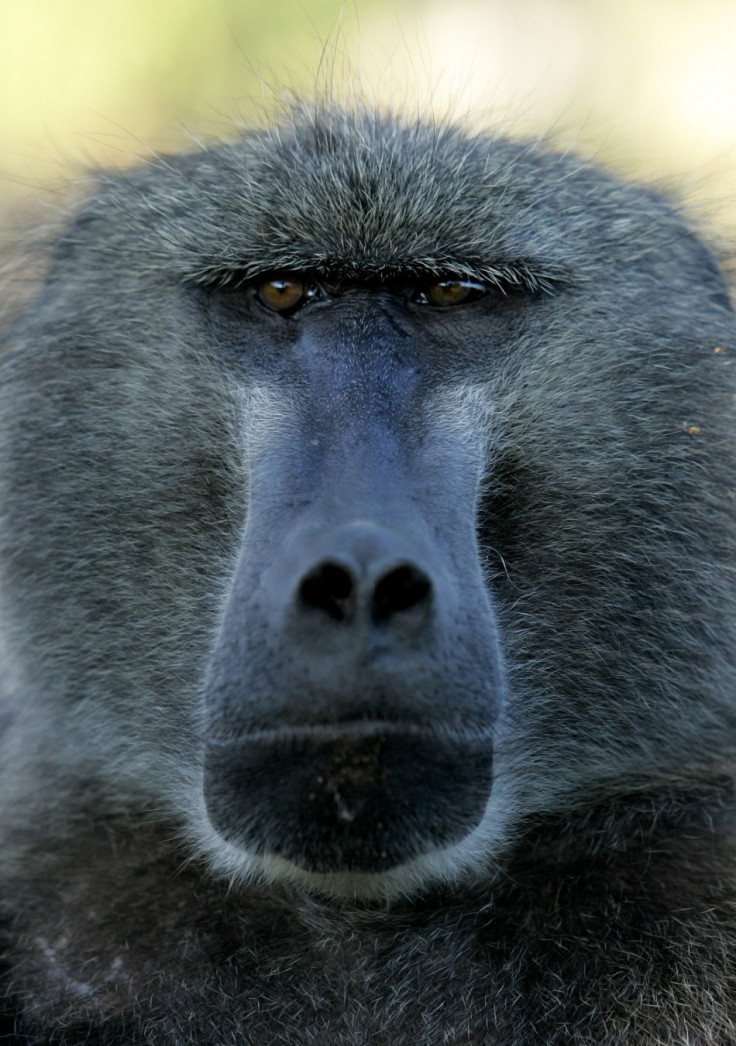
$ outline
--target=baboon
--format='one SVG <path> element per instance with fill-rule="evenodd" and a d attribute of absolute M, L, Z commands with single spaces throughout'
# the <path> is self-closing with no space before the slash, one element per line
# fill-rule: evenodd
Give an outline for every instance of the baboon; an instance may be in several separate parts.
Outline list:
<path fill-rule="evenodd" d="M 719 263 L 682 208 L 653 187 L 636 186 L 555 149 L 424 120 L 329 106 L 296 106 L 270 127 L 100 178 L 50 244 L 43 274 L 4 320 L 0 386 L 0 634 L 2 642 L 2 994 L 6 1041 L 51 1046 L 265 1046 L 468 1046 L 703 1046 L 736 1042 L 736 800 L 734 318 Z"/>

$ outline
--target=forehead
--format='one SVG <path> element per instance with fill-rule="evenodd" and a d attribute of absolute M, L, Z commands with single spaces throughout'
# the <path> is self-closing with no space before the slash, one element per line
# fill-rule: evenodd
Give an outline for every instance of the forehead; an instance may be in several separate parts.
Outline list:
<path fill-rule="evenodd" d="M 327 110 L 293 116 L 275 127 L 165 162 L 129 175 L 123 187 L 113 180 L 113 193 L 124 200 L 127 220 L 137 220 L 139 234 L 187 278 L 207 280 L 232 270 L 246 276 L 277 270 L 312 270 L 354 278 L 381 279 L 408 272 L 490 279 L 508 266 L 537 274 L 540 282 L 564 278 L 582 230 L 590 247 L 592 223 L 606 227 L 606 212 L 616 213 L 616 196 L 628 189 L 569 158 L 495 136 L 473 136 L 447 124 L 401 121 L 379 113 Z M 596 201 L 581 211 L 581 198 Z"/>

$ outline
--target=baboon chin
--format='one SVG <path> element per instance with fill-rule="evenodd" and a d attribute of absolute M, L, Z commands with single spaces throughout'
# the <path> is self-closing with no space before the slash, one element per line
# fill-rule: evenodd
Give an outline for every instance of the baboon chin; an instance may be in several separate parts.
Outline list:
<path fill-rule="evenodd" d="M 230 141 L 100 177 L 48 247 L 37 286 L 9 280 L 0 356 L 0 933 L 0 1038 L 40 1046 L 223 1046 L 227 1043 L 540 1046 L 731 1046 L 736 1039 L 736 810 L 734 322 L 727 285 L 714 252 L 672 199 L 551 149 L 434 121 L 328 106 L 304 107 Z"/>

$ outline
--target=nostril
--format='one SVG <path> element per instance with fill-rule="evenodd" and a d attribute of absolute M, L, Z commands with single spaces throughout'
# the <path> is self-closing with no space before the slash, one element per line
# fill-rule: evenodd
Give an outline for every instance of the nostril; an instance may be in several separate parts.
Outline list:
<path fill-rule="evenodd" d="M 316 567 L 304 577 L 299 587 L 299 596 L 303 606 L 321 610 L 337 621 L 346 620 L 353 612 L 355 586 L 352 576 L 346 568 L 335 563 L 327 562 Z"/>
<path fill-rule="evenodd" d="M 375 585 L 372 602 L 372 617 L 375 622 L 385 621 L 395 613 L 404 612 L 427 604 L 431 597 L 432 586 L 426 575 L 418 569 L 409 565 L 402 565 L 388 572 Z"/>

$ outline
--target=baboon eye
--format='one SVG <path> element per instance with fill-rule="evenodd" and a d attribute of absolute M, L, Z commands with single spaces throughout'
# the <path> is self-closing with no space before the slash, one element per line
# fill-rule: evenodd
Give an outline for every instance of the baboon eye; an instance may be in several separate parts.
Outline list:
<path fill-rule="evenodd" d="M 287 276 L 276 276 L 260 281 L 256 286 L 256 292 L 259 299 L 267 308 L 284 313 L 294 311 L 312 295 L 313 291 L 310 285 L 299 279 Z"/>
<path fill-rule="evenodd" d="M 436 306 L 453 306 L 474 301 L 486 292 L 486 288 L 483 284 L 468 280 L 444 280 L 427 285 L 419 290 L 415 295 L 414 300 L 420 303 Z"/>

